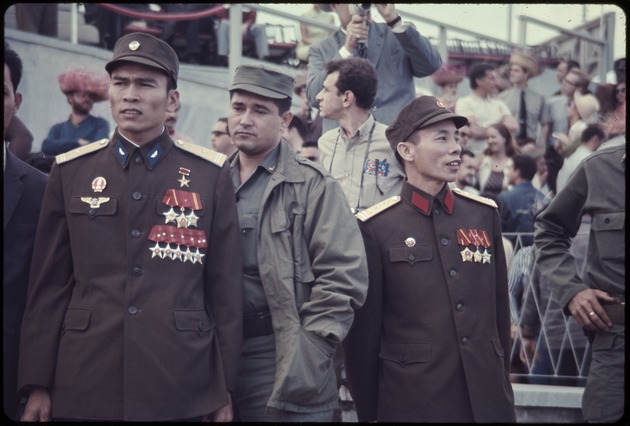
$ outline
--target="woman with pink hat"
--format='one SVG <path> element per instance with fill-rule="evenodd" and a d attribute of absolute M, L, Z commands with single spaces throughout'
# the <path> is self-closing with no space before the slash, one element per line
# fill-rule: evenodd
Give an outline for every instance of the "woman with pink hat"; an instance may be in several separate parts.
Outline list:
<path fill-rule="evenodd" d="M 431 76 L 438 89 L 439 93 L 435 96 L 445 103 L 447 109 L 453 111 L 455 107 L 455 103 L 457 99 L 457 85 L 463 80 L 466 73 L 462 66 L 450 63 L 446 63 L 434 73 Z"/>
<path fill-rule="evenodd" d="M 49 155 L 57 155 L 109 136 L 109 124 L 105 119 L 91 115 L 91 111 L 95 102 L 100 102 L 108 99 L 109 76 L 107 74 L 99 75 L 85 69 L 71 69 L 59 75 L 59 81 L 60 89 L 65 96 L 72 110 L 68 120 L 53 125 L 42 145 L 42 153 Z"/>

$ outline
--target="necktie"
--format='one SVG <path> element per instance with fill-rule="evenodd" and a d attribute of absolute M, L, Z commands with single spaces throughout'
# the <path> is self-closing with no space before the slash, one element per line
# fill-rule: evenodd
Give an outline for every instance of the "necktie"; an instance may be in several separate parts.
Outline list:
<path fill-rule="evenodd" d="M 518 138 L 525 139 L 527 136 L 527 113 L 525 101 L 525 93 L 522 89 L 520 97 L 519 116 L 519 131 Z"/>
<path fill-rule="evenodd" d="M 366 58 L 367 56 L 367 43 L 365 42 L 360 42 L 358 43 L 357 44 L 357 52 L 358 56 L 362 58 Z"/>

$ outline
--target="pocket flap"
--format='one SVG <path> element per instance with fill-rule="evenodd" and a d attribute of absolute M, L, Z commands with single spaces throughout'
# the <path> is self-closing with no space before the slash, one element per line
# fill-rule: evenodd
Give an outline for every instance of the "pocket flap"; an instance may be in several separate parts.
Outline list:
<path fill-rule="evenodd" d="M 413 264 L 417 262 L 428 261 L 432 259 L 432 250 L 430 246 L 426 245 L 419 245 L 412 247 L 398 247 L 390 248 L 390 261 L 395 262 L 408 262 L 409 264 Z"/>
<path fill-rule="evenodd" d="M 494 347 L 495 351 L 497 355 L 503 357 L 504 355 L 503 347 L 502 346 L 499 338 L 492 338 L 492 343 Z"/>
<path fill-rule="evenodd" d="M 200 333 L 213 329 L 215 325 L 214 321 L 209 318 L 204 310 L 184 311 L 173 311 L 176 329 L 180 331 L 196 331 Z"/>
<path fill-rule="evenodd" d="M 117 210 L 117 201 L 115 198 L 97 197 L 87 197 L 73 196 L 70 201 L 68 208 L 70 213 L 87 215 L 93 217 L 107 215 L 114 215 Z"/>
<path fill-rule="evenodd" d="M 624 229 L 625 219 L 625 212 L 605 212 L 603 213 L 599 213 L 594 215 L 591 225 L 594 231 L 620 230 Z"/>
<path fill-rule="evenodd" d="M 390 344 L 382 344 L 379 355 L 379 358 L 397 363 L 402 366 L 415 363 L 426 363 L 430 361 L 430 344 L 426 343 L 408 344 Z"/>
<path fill-rule="evenodd" d="M 91 310 L 81 309 L 68 309 L 66 313 L 62 327 L 63 331 L 72 330 L 83 331 L 87 329 L 89 325 L 91 317 Z"/>

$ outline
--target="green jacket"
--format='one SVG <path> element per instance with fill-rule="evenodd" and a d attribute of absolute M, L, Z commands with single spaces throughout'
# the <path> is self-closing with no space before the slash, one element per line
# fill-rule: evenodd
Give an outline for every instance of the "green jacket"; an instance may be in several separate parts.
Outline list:
<path fill-rule="evenodd" d="M 351 213 L 339 184 L 317 164 L 296 156 L 283 139 L 277 166 L 264 193 L 259 213 L 258 255 L 260 275 L 270 308 L 276 340 L 276 373 L 274 387 L 268 405 L 280 409 L 298 412 L 313 412 L 331 409 L 337 405 L 338 392 L 332 358 L 336 347 L 346 335 L 354 318 L 354 311 L 362 305 L 367 294 L 368 276 L 364 244 L 355 218 Z"/>

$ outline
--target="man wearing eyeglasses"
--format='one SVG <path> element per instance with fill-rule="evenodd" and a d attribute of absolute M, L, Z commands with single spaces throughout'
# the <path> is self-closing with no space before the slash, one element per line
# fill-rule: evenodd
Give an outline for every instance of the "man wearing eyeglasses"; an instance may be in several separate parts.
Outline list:
<path fill-rule="evenodd" d="M 567 113 L 569 106 L 569 100 L 573 98 L 576 91 L 584 91 L 588 86 L 589 80 L 579 68 L 571 68 L 565 76 L 562 82 L 561 91 L 560 95 L 550 97 L 545 104 L 541 125 L 540 140 L 543 141 L 545 148 L 545 160 L 547 164 L 548 174 L 547 182 L 551 191 L 556 194 L 556 180 L 558 172 L 562 166 L 563 162 L 563 158 L 556 151 L 552 145 L 556 142 L 552 136 L 554 132 L 563 133 L 568 133 L 568 127 Z"/>
<path fill-rule="evenodd" d="M 214 150 L 222 153 L 229 157 L 235 152 L 238 151 L 232 140 L 228 132 L 227 117 L 220 117 L 215 124 L 212 131 L 211 141 L 212 147 Z"/>

